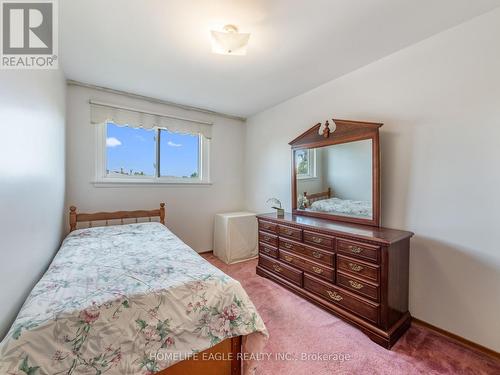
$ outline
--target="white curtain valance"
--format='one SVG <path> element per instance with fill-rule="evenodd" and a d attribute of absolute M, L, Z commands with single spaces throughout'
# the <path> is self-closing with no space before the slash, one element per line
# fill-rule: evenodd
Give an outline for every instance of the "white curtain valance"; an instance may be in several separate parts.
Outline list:
<path fill-rule="evenodd" d="M 101 102 L 90 101 L 91 109 L 91 124 L 98 124 L 111 122 L 119 126 L 125 126 L 137 128 L 151 129 L 156 128 L 164 128 L 172 132 L 188 134 L 200 134 L 211 140 L 212 123 L 196 120 L 188 119 L 180 117 L 144 111 Z"/>

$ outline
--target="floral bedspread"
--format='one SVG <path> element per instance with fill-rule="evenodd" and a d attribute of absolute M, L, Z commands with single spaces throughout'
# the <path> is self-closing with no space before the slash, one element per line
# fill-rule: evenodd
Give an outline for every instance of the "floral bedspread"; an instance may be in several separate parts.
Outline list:
<path fill-rule="evenodd" d="M 338 213 L 356 216 L 367 217 L 372 217 L 372 206 L 370 201 L 361 201 L 351 200 L 336 198 L 330 198 L 313 202 L 310 208 L 312 211 L 316 211 L 332 213 Z"/>
<path fill-rule="evenodd" d="M 267 333 L 264 323 L 241 285 L 205 260 L 162 225 L 158 223 L 143 223 L 77 230 L 68 235 L 46 273 L 32 291 L 7 335 L 0 344 L 0 373 L 37 375 L 50 374 L 152 374 L 233 336 L 248 335 L 245 340 L 265 341 Z M 261 346 L 254 341 L 253 347 Z"/>

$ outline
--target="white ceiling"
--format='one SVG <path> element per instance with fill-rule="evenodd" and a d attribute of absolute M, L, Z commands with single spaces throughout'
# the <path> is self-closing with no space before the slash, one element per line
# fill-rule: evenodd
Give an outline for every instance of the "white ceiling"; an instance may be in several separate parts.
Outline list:
<path fill-rule="evenodd" d="M 500 0 L 147 0 L 66 0 L 60 2 L 61 15 L 60 28 L 62 66 L 68 79 L 125 91 L 183 104 L 246 117 L 306 91 L 432 35 L 500 6 Z M 236 24 L 242 32 L 251 32 L 247 57 L 211 54 L 210 29 L 219 29 L 229 23 Z"/>

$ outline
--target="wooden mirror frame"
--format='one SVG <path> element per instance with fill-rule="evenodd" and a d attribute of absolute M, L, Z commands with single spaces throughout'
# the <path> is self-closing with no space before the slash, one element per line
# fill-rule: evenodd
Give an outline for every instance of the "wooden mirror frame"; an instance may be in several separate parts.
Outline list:
<path fill-rule="evenodd" d="M 292 213 L 295 215 L 300 215 L 360 224 L 375 226 L 380 226 L 380 158 L 379 129 L 383 124 L 379 123 L 355 121 L 338 119 L 327 120 L 324 124 L 319 123 L 314 126 L 290 142 L 292 154 Z M 297 209 L 297 185 L 295 161 L 295 151 L 301 149 L 307 149 L 316 148 L 356 141 L 372 139 L 372 219 L 366 219 L 325 213 L 300 210 Z M 322 134 L 318 134 L 322 127 Z"/>

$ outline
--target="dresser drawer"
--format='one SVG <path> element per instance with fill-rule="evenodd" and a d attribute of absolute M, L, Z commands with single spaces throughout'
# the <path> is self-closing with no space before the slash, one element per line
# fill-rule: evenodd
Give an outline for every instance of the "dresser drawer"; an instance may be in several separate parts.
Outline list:
<path fill-rule="evenodd" d="M 259 231 L 259 241 L 264 242 L 272 246 L 277 248 L 278 244 L 278 236 L 274 235 L 271 234 L 263 231 Z"/>
<path fill-rule="evenodd" d="M 352 277 L 349 275 L 339 271 L 338 270 L 336 278 L 336 284 L 345 288 L 355 293 L 371 299 L 375 301 L 379 302 L 380 297 L 379 292 L 379 286 L 375 284 L 369 283 L 363 280 Z"/>
<path fill-rule="evenodd" d="M 278 228 L 278 232 L 280 236 L 284 236 L 293 239 L 300 241 L 302 240 L 302 229 L 281 225 L 279 225 Z"/>
<path fill-rule="evenodd" d="M 263 267 L 268 269 L 274 273 L 279 274 L 279 275 L 300 286 L 302 286 L 302 272 L 279 261 L 260 254 L 259 259 L 259 264 Z"/>
<path fill-rule="evenodd" d="M 323 263 L 331 267 L 335 266 L 334 265 L 334 254 L 305 244 L 299 243 L 282 238 L 279 238 L 279 248 L 288 251 L 292 252 L 310 259 L 317 262 Z"/>
<path fill-rule="evenodd" d="M 355 259 L 337 254 L 337 269 L 346 273 L 372 281 L 379 283 L 379 266 L 374 265 Z"/>
<path fill-rule="evenodd" d="M 259 220 L 259 230 L 267 231 L 272 233 L 275 234 L 277 233 L 277 229 L 278 225 L 272 222 L 265 221 L 261 220 Z"/>
<path fill-rule="evenodd" d="M 351 293 L 324 282 L 314 277 L 308 275 L 304 275 L 304 289 L 314 293 L 320 296 L 326 300 L 347 310 L 375 324 L 379 325 L 379 305 L 371 302 L 360 297 L 357 297 Z"/>
<path fill-rule="evenodd" d="M 304 250 L 304 245 L 301 243 L 293 241 L 280 237 L 279 240 L 279 248 L 282 249 L 302 254 Z"/>
<path fill-rule="evenodd" d="M 334 237 L 324 235 L 313 232 L 311 232 L 304 230 L 304 242 L 307 243 L 311 244 L 315 246 L 333 250 L 334 246 Z"/>
<path fill-rule="evenodd" d="M 338 253 L 345 254 L 351 257 L 374 262 L 379 264 L 380 258 L 380 246 L 371 245 L 353 241 L 340 239 L 337 239 L 337 244 L 336 248 Z"/>
<path fill-rule="evenodd" d="M 266 244 L 267 243 L 260 242 L 259 245 L 259 251 L 262 255 L 263 254 L 276 258 L 278 257 L 278 251 L 276 248 Z"/>
<path fill-rule="evenodd" d="M 279 255 L 279 259 L 304 271 L 305 271 L 332 282 L 334 281 L 334 269 L 326 266 L 306 259 L 295 254 L 284 250 L 280 250 Z"/>

